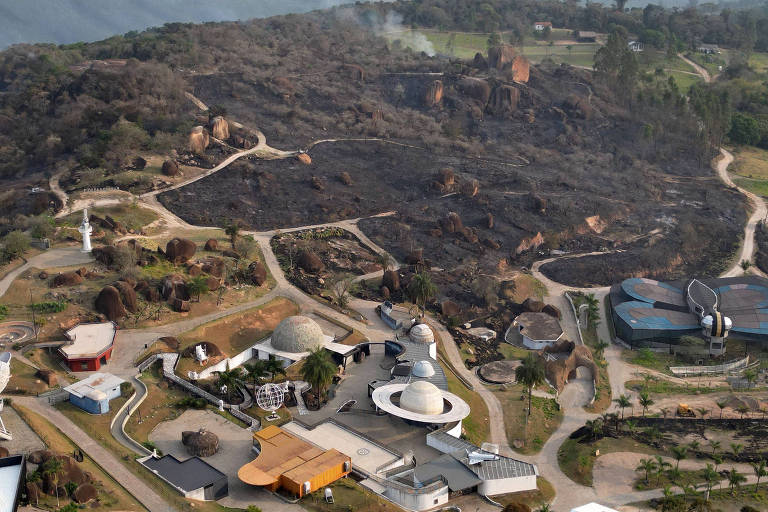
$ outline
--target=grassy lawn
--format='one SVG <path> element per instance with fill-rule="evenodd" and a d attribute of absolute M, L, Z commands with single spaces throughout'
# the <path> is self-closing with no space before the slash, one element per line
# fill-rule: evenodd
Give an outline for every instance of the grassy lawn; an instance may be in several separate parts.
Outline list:
<path fill-rule="evenodd" d="M 498 348 L 498 352 L 503 355 L 505 359 L 524 359 L 530 351 L 521 347 L 516 346 L 505 342 L 500 343 Z"/>
<path fill-rule="evenodd" d="M 592 471 L 596 458 L 595 454 L 598 449 L 600 454 L 618 452 L 633 452 L 651 455 L 666 455 L 651 447 L 626 437 L 617 439 L 606 437 L 594 442 L 581 442 L 576 439 L 566 439 L 559 449 L 558 454 L 558 463 L 563 473 L 576 483 L 587 486 L 591 486 L 593 481 Z"/>
<path fill-rule="evenodd" d="M 504 413 L 504 419 L 507 436 L 510 441 L 522 441 L 522 448 L 511 447 L 516 451 L 523 454 L 531 454 L 539 452 L 550 436 L 559 426 L 563 418 L 563 412 L 559 408 L 554 398 L 533 397 L 531 415 L 526 425 L 526 417 L 527 399 L 524 386 L 516 384 L 503 389 L 500 385 L 493 392 L 501 403 Z"/>
<path fill-rule="evenodd" d="M 768 53 L 764 52 L 752 52 L 749 59 L 749 65 L 758 72 L 761 73 L 768 72 Z"/>
<path fill-rule="evenodd" d="M 673 77 L 680 91 L 687 92 L 693 84 L 701 82 L 703 80 L 700 76 L 673 70 L 669 71 L 666 71 L 666 74 Z"/>
<path fill-rule="evenodd" d="M 51 350 L 47 349 L 33 349 L 26 353 L 25 357 L 35 364 L 39 368 L 46 368 L 52 370 L 57 374 L 60 386 L 64 387 L 77 380 L 77 378 L 66 372 L 60 363 L 60 359 L 56 351 L 52 349 Z"/>
<path fill-rule="evenodd" d="M 763 179 L 768 179 L 768 150 L 763 149 L 752 146 L 739 146 L 733 149 L 734 157 L 734 161 L 728 171 L 746 178 Z"/>
<path fill-rule="evenodd" d="M 659 475 L 649 475 L 649 479 L 646 484 L 644 473 L 638 472 L 638 477 L 635 482 L 634 488 L 639 491 L 654 489 L 662 489 L 667 486 L 688 486 L 704 482 L 703 474 L 703 470 L 680 470 L 680 476 L 674 480 L 670 479 L 669 471 Z"/>
<path fill-rule="evenodd" d="M 532 297 L 538 300 L 542 300 L 547 291 L 543 283 L 531 275 L 529 274 L 522 273 L 515 276 L 514 279 L 515 286 L 514 293 L 511 299 L 517 303 L 521 303 L 527 298 Z"/>
<path fill-rule="evenodd" d="M 684 360 L 666 352 L 655 352 L 648 349 L 640 349 L 638 350 L 622 351 L 622 356 L 624 360 L 632 364 L 654 370 L 671 375 L 669 368 L 671 366 L 683 366 L 688 364 Z"/>
<path fill-rule="evenodd" d="M 703 67 L 713 76 L 720 72 L 717 67 L 722 66 L 724 70 L 727 64 L 725 55 L 721 54 L 706 55 L 699 52 L 687 52 L 686 57 Z"/>
<path fill-rule="evenodd" d="M 176 402 L 189 395 L 176 387 L 163 389 L 159 386 L 163 379 L 160 375 L 160 364 L 156 363 L 139 377 L 147 387 L 147 396 L 137 410 L 130 418 L 126 425 L 126 431 L 132 438 L 141 443 L 147 442 L 149 434 L 158 424 L 164 421 L 175 419 L 183 413 L 184 409 L 175 407 Z"/>
<path fill-rule="evenodd" d="M 443 365 L 443 368 L 447 379 L 448 391 L 455 394 L 464 400 L 471 407 L 471 414 L 463 420 L 463 429 L 468 440 L 478 446 L 489 439 L 490 432 L 488 411 L 485 403 L 477 392 L 467 389 L 464 385 L 454 374 L 450 369 Z"/>
<path fill-rule="evenodd" d="M 298 314 L 299 309 L 296 304 L 285 298 L 279 297 L 257 307 L 207 323 L 179 336 L 179 351 L 184 349 L 201 341 L 207 341 L 216 345 L 221 351 L 223 356 L 209 358 L 208 365 L 214 364 L 223 358 L 236 355 L 252 345 L 268 336 L 283 319 L 289 316 Z M 189 370 L 200 371 L 203 367 L 192 358 L 180 358 L 177 373 L 185 376 Z"/>
<path fill-rule="evenodd" d="M 140 510 L 144 508 L 131 495 L 105 472 L 91 459 L 86 455 L 83 462 L 78 464 L 82 469 L 92 474 L 94 478 L 94 484 L 97 488 L 100 502 L 99 508 L 105 510 Z M 39 436 L 50 450 L 62 453 L 71 453 L 78 447 L 45 418 L 15 403 L 14 408 L 22 418 Z M 57 509 L 55 497 L 45 495 L 38 505 L 42 508 L 53 510 Z M 60 497 L 62 507 L 70 501 L 65 497 Z"/>
<path fill-rule="evenodd" d="M 636 391 L 645 390 L 652 394 L 662 395 L 683 394 L 701 394 L 705 393 L 729 391 L 731 386 L 716 386 L 712 387 L 704 386 L 685 386 L 662 380 L 652 380 L 647 383 L 643 380 L 630 380 L 625 383 L 626 388 Z"/>
<path fill-rule="evenodd" d="M 550 503 L 554 498 L 556 493 L 551 483 L 542 477 L 537 477 L 537 490 L 501 495 L 492 496 L 493 500 L 504 506 L 514 503 L 523 503 L 529 506 L 531 510 L 535 510 L 542 505 Z"/>
<path fill-rule="evenodd" d="M 89 210 L 89 214 L 93 214 L 102 218 L 109 216 L 127 228 L 135 231 L 139 231 L 145 226 L 152 223 L 158 219 L 158 214 L 152 210 L 137 205 L 129 202 L 126 202 L 110 206 L 98 207 Z M 76 212 L 64 217 L 59 221 L 62 225 L 75 227 L 79 226 L 82 221 L 82 212 Z"/>
<path fill-rule="evenodd" d="M 739 178 L 734 180 L 737 186 L 741 187 L 759 196 L 768 197 L 768 180 L 764 179 L 759 179 Z"/>
<path fill-rule="evenodd" d="M 359 485 L 350 478 L 342 478 L 327 486 L 332 490 L 335 504 L 326 503 L 324 496 L 325 487 L 303 497 L 298 503 L 305 509 L 316 512 L 346 512 L 350 511 L 361 512 L 397 512 L 402 510 L 401 508 Z"/>
<path fill-rule="evenodd" d="M 11 377 L 5 390 L 6 393 L 13 394 L 23 394 L 36 395 L 48 390 L 48 385 L 37 377 L 37 371 L 32 367 L 22 362 L 18 358 L 13 358 L 10 363 Z"/>

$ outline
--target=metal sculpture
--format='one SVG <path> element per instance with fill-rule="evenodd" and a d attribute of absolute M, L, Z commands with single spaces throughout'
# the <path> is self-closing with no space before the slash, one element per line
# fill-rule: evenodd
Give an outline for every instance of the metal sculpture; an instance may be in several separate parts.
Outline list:
<path fill-rule="evenodd" d="M 280 418 L 274 413 L 283 405 L 284 399 L 284 395 L 287 390 L 288 383 L 287 381 L 281 384 L 269 383 L 262 385 L 256 394 L 256 404 L 263 410 L 271 414 L 266 417 L 267 421 L 273 421 Z"/>

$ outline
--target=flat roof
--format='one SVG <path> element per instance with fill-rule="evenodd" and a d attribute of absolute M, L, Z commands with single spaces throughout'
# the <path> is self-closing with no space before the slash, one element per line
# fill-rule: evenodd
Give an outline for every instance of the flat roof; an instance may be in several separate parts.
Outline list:
<path fill-rule="evenodd" d="M 497 458 L 493 460 L 487 460 L 474 464 L 470 464 L 467 452 L 477 452 L 483 454 L 492 454 L 469 442 L 452 436 L 444 432 L 435 432 L 430 435 L 447 445 L 456 449 L 450 454 L 475 473 L 483 481 L 521 477 L 537 475 L 536 465 L 497 454 Z"/>
<path fill-rule="evenodd" d="M 302 483 L 310 480 L 319 474 L 326 472 L 346 461 L 351 461 L 350 457 L 333 448 L 325 450 L 307 442 L 293 434 L 276 426 L 269 426 L 264 429 L 254 432 L 253 436 L 260 446 L 259 455 L 252 461 L 242 466 L 238 471 L 238 478 L 247 484 L 261 486 L 270 485 L 278 481 L 282 477 L 298 483 Z"/>
<path fill-rule="evenodd" d="M 430 345 L 422 343 L 415 343 L 406 338 L 395 340 L 395 342 L 404 348 L 404 352 L 398 356 L 398 363 L 404 363 L 409 362 L 411 365 L 419 361 L 429 361 L 435 371 L 432 376 L 425 378 L 420 378 L 417 380 L 426 380 L 443 390 L 447 390 L 447 380 L 443 369 L 439 362 L 432 358 L 429 352 Z M 391 383 L 398 382 L 409 382 L 417 379 L 410 377 L 410 371 L 408 375 L 392 375 Z"/>
<path fill-rule="evenodd" d="M 622 290 L 628 295 L 634 299 L 643 302 L 653 303 L 658 302 L 683 307 L 688 307 L 684 296 L 682 290 L 670 284 L 646 278 L 631 278 L 622 281 L 621 286 Z"/>
<path fill-rule="evenodd" d="M 470 414 L 470 406 L 462 399 L 456 395 L 445 390 L 440 390 L 445 401 L 449 402 L 451 409 L 441 414 L 423 414 L 410 411 L 400 407 L 392 402 L 392 396 L 403 391 L 409 383 L 401 382 L 390 384 L 376 388 L 373 392 L 371 397 L 377 408 L 395 416 L 405 419 L 422 423 L 435 424 L 440 424 L 451 423 L 462 420 Z"/>
<path fill-rule="evenodd" d="M 636 301 L 629 301 L 620 304 L 614 308 L 617 315 L 634 329 L 665 330 L 689 330 L 700 329 L 699 321 L 697 317 L 692 313 L 656 308 L 650 303 Z"/>
<path fill-rule="evenodd" d="M 0 458 L 0 512 L 14 512 L 14 507 L 19 487 L 23 483 L 21 482 L 22 466 L 25 458 L 21 455 Z"/>
<path fill-rule="evenodd" d="M 513 323 L 522 327 L 520 333 L 534 341 L 557 341 L 563 334 L 562 328 L 558 320 L 549 314 L 540 312 L 524 312 L 516 317 Z"/>
<path fill-rule="evenodd" d="M 402 455 L 371 441 L 349 429 L 329 421 L 321 423 L 311 428 L 307 428 L 295 421 L 282 425 L 283 430 L 289 431 L 312 443 L 325 449 L 334 448 L 350 457 L 353 465 L 371 474 L 376 474 L 379 469 L 402 459 Z"/>
<path fill-rule="evenodd" d="M 470 470 L 458 460 L 449 454 L 445 454 L 424 464 L 417 466 L 414 470 L 414 477 L 418 482 L 423 483 L 432 481 L 436 478 L 441 477 L 445 480 L 450 490 L 455 492 L 467 489 L 482 483 L 475 473 Z"/>
<path fill-rule="evenodd" d="M 64 356 L 69 359 L 96 357 L 102 354 L 113 344 L 116 333 L 115 323 L 109 322 L 93 323 L 80 324 L 70 330 L 66 331 L 66 335 L 73 343 L 62 345 L 59 349 Z"/>
<path fill-rule="evenodd" d="M 144 460 L 139 460 L 143 465 L 177 488 L 187 492 L 193 491 L 204 487 L 226 477 L 226 475 L 198 457 L 194 457 L 181 461 L 172 455 L 168 454 L 158 458 L 151 456 Z"/>
<path fill-rule="evenodd" d="M 121 385 L 126 380 L 108 373 L 95 373 L 85 378 L 64 388 L 64 390 L 80 398 L 87 395 L 90 392 L 94 390 L 105 392 Z"/>

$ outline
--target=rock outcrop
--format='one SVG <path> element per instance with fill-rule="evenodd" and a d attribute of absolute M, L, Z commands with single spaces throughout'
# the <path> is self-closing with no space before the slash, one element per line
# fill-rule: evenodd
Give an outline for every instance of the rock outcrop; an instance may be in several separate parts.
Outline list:
<path fill-rule="evenodd" d="M 523 311 L 528 312 L 541 312 L 546 305 L 542 302 L 530 297 L 526 298 L 522 304 Z"/>
<path fill-rule="evenodd" d="M 230 135 L 228 122 L 221 116 L 215 116 L 211 121 L 211 132 L 213 137 L 219 140 L 225 141 L 225 140 L 229 139 Z"/>
<path fill-rule="evenodd" d="M 489 67 L 499 70 L 503 70 L 507 65 L 511 65 L 514 59 L 517 55 L 517 52 L 513 46 L 505 44 L 492 47 L 488 49 L 488 63 Z"/>
<path fill-rule="evenodd" d="M 137 297 L 134 288 L 128 283 L 124 281 L 118 281 L 113 285 L 120 292 L 120 298 L 126 310 L 134 314 L 138 310 Z"/>
<path fill-rule="evenodd" d="M 311 157 L 306 153 L 299 153 L 296 157 L 298 161 L 302 163 L 302 164 L 309 165 L 312 163 Z"/>
<path fill-rule="evenodd" d="M 127 312 L 125 307 L 122 302 L 118 289 L 113 286 L 107 285 L 100 292 L 95 301 L 95 309 L 106 316 L 109 321 L 117 321 L 126 316 Z"/>
<path fill-rule="evenodd" d="M 164 160 L 162 167 L 162 173 L 167 176 L 173 177 L 181 174 L 181 170 L 178 164 L 175 160 L 169 160 Z"/>
<path fill-rule="evenodd" d="M 517 55 L 513 60 L 512 64 L 510 68 L 512 73 L 512 77 L 514 81 L 522 83 L 528 83 L 530 76 L 530 62 L 525 56 L 521 55 Z"/>
<path fill-rule="evenodd" d="M 486 107 L 486 110 L 493 115 L 504 115 L 512 113 L 516 111 L 518 106 L 520 95 L 519 90 L 515 87 L 507 85 L 499 85 L 493 89 L 490 99 Z"/>
<path fill-rule="evenodd" d="M 580 345 L 576 346 L 573 342 L 568 341 L 564 341 L 545 348 L 542 353 L 547 381 L 561 392 L 569 380 L 576 377 L 576 369 L 579 367 L 586 367 L 591 371 L 593 379 L 597 383 L 599 377 L 598 368 L 588 347 L 584 345 Z M 546 353 L 568 354 L 568 357 L 555 359 L 545 357 Z"/>
<path fill-rule="evenodd" d="M 399 291 L 401 286 L 399 274 L 394 270 L 387 270 L 383 272 L 382 282 L 382 286 L 387 288 L 389 292 Z"/>
<path fill-rule="evenodd" d="M 205 251 L 213 252 L 218 250 L 218 241 L 215 239 L 210 239 L 206 241 L 204 248 Z"/>
<path fill-rule="evenodd" d="M 79 284 L 83 282 L 83 276 L 76 272 L 72 271 L 58 274 L 52 279 L 51 287 L 74 286 Z"/>
<path fill-rule="evenodd" d="M 325 265 L 315 253 L 305 250 L 303 250 L 299 253 L 297 262 L 299 267 L 308 273 L 313 274 L 320 272 L 325 269 Z"/>
<path fill-rule="evenodd" d="M 459 90 L 465 95 L 478 101 L 483 105 L 486 105 L 490 97 L 491 91 L 491 87 L 485 80 L 472 77 L 466 77 L 459 80 L 458 85 Z"/>
<path fill-rule="evenodd" d="M 173 309 L 178 312 L 185 312 L 190 310 L 190 295 L 186 283 L 181 275 L 173 274 L 163 278 L 162 291 L 163 298 L 167 300 Z"/>
<path fill-rule="evenodd" d="M 198 156 L 204 155 L 205 151 L 209 144 L 209 135 L 202 126 L 195 126 L 192 130 L 189 136 L 189 146 L 191 151 Z"/>
<path fill-rule="evenodd" d="M 190 240 L 177 237 L 169 241 L 166 246 L 165 254 L 167 259 L 174 264 L 183 264 L 193 257 L 196 251 L 196 246 L 194 242 Z"/>
<path fill-rule="evenodd" d="M 533 249 L 537 248 L 544 243 L 544 239 L 542 234 L 539 231 L 535 236 L 531 237 L 525 238 L 519 243 L 515 250 L 515 254 L 519 255 L 523 252 Z"/>
<path fill-rule="evenodd" d="M 259 262 L 252 262 L 248 268 L 250 278 L 252 283 L 257 286 L 261 286 L 266 282 L 267 276 L 266 268 Z"/>
<path fill-rule="evenodd" d="M 225 261 L 220 258 L 216 257 L 209 257 L 199 261 L 202 265 L 202 270 L 206 273 L 219 278 L 223 277 L 226 271 L 226 265 Z"/>

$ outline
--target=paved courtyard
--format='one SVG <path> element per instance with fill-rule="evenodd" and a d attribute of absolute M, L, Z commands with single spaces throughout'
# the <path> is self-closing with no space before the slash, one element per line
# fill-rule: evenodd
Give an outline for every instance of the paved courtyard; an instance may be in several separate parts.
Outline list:
<path fill-rule="evenodd" d="M 14 409 L 6 405 L 0 414 L 6 427 L 11 433 L 13 437 L 13 441 L 4 440 L 0 440 L 0 447 L 8 448 L 11 454 L 23 453 L 27 454 L 34 451 L 46 448 L 45 444 L 38 436 L 22 419 Z"/>
<path fill-rule="evenodd" d="M 241 466 L 253 460 L 256 456 L 252 449 L 252 434 L 248 429 L 244 429 L 209 410 L 187 410 L 176 419 L 161 423 L 150 433 L 149 438 L 164 453 L 173 455 L 183 461 L 190 457 L 181 441 L 181 432 L 191 430 L 195 431 L 204 428 L 216 434 L 219 439 L 219 451 L 212 456 L 202 459 L 228 476 L 229 496 L 217 502 L 222 505 L 235 508 L 245 508 L 252 503 L 265 511 L 301 511 L 300 506 L 287 503 L 268 492 L 242 483 L 237 477 L 237 472 Z"/>

